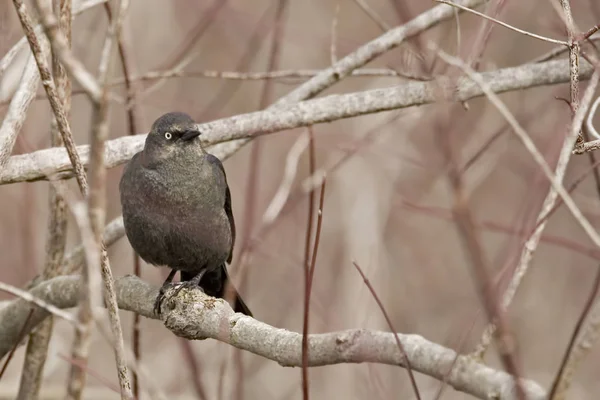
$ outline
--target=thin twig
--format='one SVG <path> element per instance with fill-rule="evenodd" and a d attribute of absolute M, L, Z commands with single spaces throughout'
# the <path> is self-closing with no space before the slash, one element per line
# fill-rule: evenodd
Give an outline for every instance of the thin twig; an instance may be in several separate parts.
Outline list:
<path fill-rule="evenodd" d="M 77 320 L 72 314 L 62 310 L 51 304 L 33 295 L 29 292 L 10 285 L 0 281 L 0 291 L 6 292 L 18 297 L 43 309 L 51 314 L 67 321 L 74 325 L 78 329 L 80 325 Z"/>
<path fill-rule="evenodd" d="M 403 363 L 408 373 L 412 388 L 416 396 L 417 400 L 421 399 L 420 393 L 417 385 L 407 353 L 403 344 L 400 340 L 391 320 L 380 299 L 370 282 L 360 267 L 354 260 L 352 263 L 361 276 L 365 284 L 373 296 L 385 319 L 388 326 L 394 337 L 395 342 L 402 357 Z"/>
<path fill-rule="evenodd" d="M 308 400 L 309 396 L 308 358 L 308 341 L 309 319 L 310 297 L 310 291 L 312 287 L 311 283 L 311 266 L 310 261 L 312 229 L 314 217 L 314 190 L 309 192 L 308 197 L 308 204 L 307 225 L 305 238 L 304 257 L 304 296 L 302 342 L 302 371 L 301 369 L 302 383 L 303 399 Z M 309 159 L 309 172 L 312 177 L 314 173 L 316 165 L 316 160 L 313 128 L 309 126 L 308 131 Z M 317 246 L 315 240 L 315 247 Z"/>
<path fill-rule="evenodd" d="M 504 27 L 527 36 L 531 37 L 548 42 L 566 46 L 570 46 L 567 42 L 538 35 L 515 27 L 491 17 L 467 7 L 461 5 L 447 0 L 433 0 L 436 2 L 449 5 L 476 15 L 500 25 Z"/>

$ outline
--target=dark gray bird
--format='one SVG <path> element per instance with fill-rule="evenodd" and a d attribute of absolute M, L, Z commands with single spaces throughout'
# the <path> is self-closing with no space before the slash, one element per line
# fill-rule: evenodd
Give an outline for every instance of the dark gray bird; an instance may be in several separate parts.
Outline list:
<path fill-rule="evenodd" d="M 191 117 L 185 113 L 173 112 L 161 116 L 153 124 L 142 151 L 134 155 L 126 167 L 120 182 L 120 194 L 126 234 L 133 248 L 145 262 L 158 266 L 169 266 L 172 270 L 162 286 L 155 304 L 155 312 L 160 313 L 160 305 L 165 292 L 177 271 L 181 271 L 182 286 L 193 287 L 199 286 L 210 296 L 223 298 L 228 278 L 225 263 L 231 262 L 236 233 L 231 204 L 231 197 L 224 169 L 219 159 L 204 150 L 198 138 L 200 132 Z M 251 312 L 234 289 L 234 310 L 252 316 Z"/>

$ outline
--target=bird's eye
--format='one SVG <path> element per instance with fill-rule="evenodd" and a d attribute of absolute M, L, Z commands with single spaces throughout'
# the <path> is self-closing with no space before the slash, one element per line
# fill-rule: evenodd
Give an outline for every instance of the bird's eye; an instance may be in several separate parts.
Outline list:
<path fill-rule="evenodd" d="M 169 132 L 165 132 L 165 134 L 164 135 L 167 140 L 170 140 L 172 138 L 172 134 Z"/>

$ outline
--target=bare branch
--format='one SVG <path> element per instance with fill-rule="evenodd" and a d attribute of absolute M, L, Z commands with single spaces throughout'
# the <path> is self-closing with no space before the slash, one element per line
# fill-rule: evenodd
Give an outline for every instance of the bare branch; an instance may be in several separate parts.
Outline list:
<path fill-rule="evenodd" d="M 212 338 L 277 362 L 282 365 L 300 367 L 302 334 L 274 327 L 232 311 L 226 301 L 209 297 L 198 290 L 190 291 L 182 290 L 180 297 L 172 297 L 172 291 L 168 292 L 163 318 L 167 328 L 176 334 L 189 340 Z M 403 358 L 391 333 L 360 329 L 309 335 L 309 366 L 367 362 L 394 365 L 403 365 Z M 455 367 L 446 380 L 452 387 L 481 399 L 495 398 L 501 400 L 515 399 L 513 379 L 507 373 L 491 368 L 473 360 L 467 356 L 458 356 Z M 411 365 L 414 370 L 439 380 L 443 379 L 457 356 L 454 351 L 429 341 L 418 335 L 398 334 Z M 115 280 L 120 308 L 138 313 L 148 318 L 155 318 L 152 305 L 159 290 L 131 275 Z M 72 276 L 62 276 L 42 283 L 33 289 L 32 294 L 60 308 L 68 308 L 76 305 L 79 297 L 80 278 Z M 15 300 L 0 309 L 0 338 L 0 357 L 8 353 L 29 313 L 29 305 L 22 300 Z M 529 400 L 545 400 L 545 391 L 535 382 L 523 380 L 523 385 Z M 30 330 L 45 317 L 45 311 L 37 309 L 32 316 Z M 227 327 L 225 335 L 222 327 Z"/>
<path fill-rule="evenodd" d="M 438 100 L 439 82 L 411 82 L 391 88 L 364 91 L 341 95 L 334 95 L 290 105 L 281 105 L 274 109 L 239 115 L 198 125 L 205 144 L 213 144 L 233 139 L 274 132 L 372 113 L 432 103 Z M 545 85 L 569 82 L 569 72 L 563 61 L 556 60 L 537 64 L 531 64 L 484 73 L 480 75 L 493 92 L 499 93 Z M 0 184 L 40 180 L 53 173 L 61 173 L 63 177 L 70 177 L 64 173 L 72 170 L 64 149 L 54 148 L 11 157 L 6 166 L 0 173 Z M 106 142 L 105 163 L 108 168 L 122 164 L 142 149 L 146 135 L 125 136 Z M 461 78 L 452 84 L 455 100 L 467 100 L 484 95 L 480 87 L 468 78 Z M 221 158 L 226 158 L 232 154 L 232 142 L 212 147 L 210 151 Z M 89 146 L 77 146 L 84 164 L 89 164 Z M 586 63 L 581 66 L 581 79 L 588 79 L 592 71 L 591 66 Z"/>

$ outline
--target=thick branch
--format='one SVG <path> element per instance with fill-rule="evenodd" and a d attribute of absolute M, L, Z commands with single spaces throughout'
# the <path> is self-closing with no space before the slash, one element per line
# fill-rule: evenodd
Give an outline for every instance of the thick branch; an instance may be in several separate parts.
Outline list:
<path fill-rule="evenodd" d="M 171 297 L 173 291 L 166 292 L 167 300 L 163 303 L 162 318 L 167 328 L 177 335 L 190 340 L 213 338 L 277 362 L 282 365 L 300 367 L 302 334 L 274 327 L 233 311 L 225 301 L 208 297 L 199 290 L 191 291 L 183 289 L 178 297 Z M 493 369 L 464 356 L 459 356 L 452 373 L 446 376 L 456 356 L 454 351 L 429 341 L 418 335 L 398 334 L 408 357 L 413 370 L 441 380 L 447 378 L 448 383 L 456 389 L 482 399 L 515 399 L 513 380 L 507 373 Z M 309 365 L 314 367 L 334 364 L 371 362 L 392 365 L 402 365 L 402 357 L 392 333 L 358 329 L 309 335 Z M 157 318 L 153 312 L 153 305 L 158 289 L 133 276 L 116 279 L 115 284 L 120 308 L 138 313 L 146 318 Z M 60 308 L 74 307 L 78 302 L 80 278 L 73 276 L 62 276 L 42 283 L 30 291 L 36 296 Z M 19 332 L 29 313 L 31 305 L 23 300 L 17 299 L 0 308 L 0 357 L 4 356 L 18 339 Z M 544 399 L 545 392 L 536 382 L 522 381 L 529 399 Z M 45 311 L 37 308 L 30 320 L 29 330 L 33 329 L 46 315 Z"/>
<path fill-rule="evenodd" d="M 389 88 L 364 91 L 341 95 L 335 95 L 293 104 L 276 106 L 264 111 L 243 114 L 198 125 L 205 143 L 210 144 L 326 122 L 367 114 L 433 103 L 439 99 L 440 85 L 450 85 L 448 80 L 434 82 L 413 82 Z M 492 91 L 499 93 L 546 85 L 569 82 L 569 68 L 563 61 L 558 60 L 535 64 L 530 64 L 480 74 Z M 27 154 L 10 157 L 4 169 L 0 173 L 0 184 L 46 179 L 47 175 L 60 172 L 62 177 L 70 177 L 71 165 L 64 149 L 60 148 L 51 148 Z M 125 136 L 106 142 L 105 159 L 107 168 L 116 166 L 125 162 L 142 149 L 146 134 L 132 136 Z M 467 78 L 462 78 L 452 87 L 454 99 L 462 101 L 482 96 L 483 92 L 474 82 Z M 77 146 L 82 161 L 86 166 L 89 161 L 89 146 Z M 581 80 L 591 77 L 592 68 L 588 63 L 582 63 L 580 73 Z M 211 152 L 220 157 L 226 154 L 227 144 L 211 148 Z"/>

